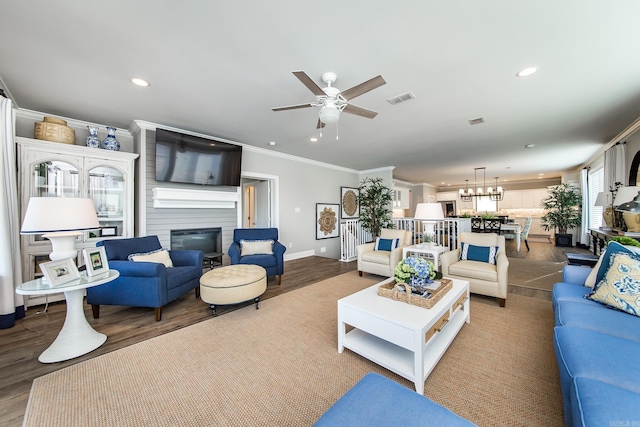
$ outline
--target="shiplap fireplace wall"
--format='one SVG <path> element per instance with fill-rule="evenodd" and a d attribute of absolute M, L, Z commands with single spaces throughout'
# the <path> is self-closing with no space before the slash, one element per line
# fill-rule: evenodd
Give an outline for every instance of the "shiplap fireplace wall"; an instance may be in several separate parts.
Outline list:
<path fill-rule="evenodd" d="M 159 182 L 155 180 L 155 130 L 146 129 L 143 134 L 145 156 L 142 157 L 144 162 L 139 165 L 144 169 L 140 172 L 145 181 L 144 198 L 144 210 L 146 229 L 145 235 L 157 235 L 163 247 L 169 248 L 171 243 L 171 230 L 206 228 L 221 228 L 221 235 L 223 258 L 223 264 L 229 264 L 229 259 L 227 253 L 233 239 L 233 230 L 237 228 L 240 205 L 240 193 L 237 187 L 210 187 Z"/>

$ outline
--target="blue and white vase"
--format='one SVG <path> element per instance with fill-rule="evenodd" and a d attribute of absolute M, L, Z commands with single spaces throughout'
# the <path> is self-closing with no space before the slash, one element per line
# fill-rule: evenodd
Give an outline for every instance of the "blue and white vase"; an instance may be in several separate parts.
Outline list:
<path fill-rule="evenodd" d="M 107 150 L 118 151 L 120 150 L 120 144 L 118 140 L 117 140 L 115 136 L 116 128 L 111 127 L 107 127 L 108 136 L 103 140 L 102 144 L 103 148 Z"/>
<path fill-rule="evenodd" d="M 87 147 L 96 148 L 100 148 L 101 146 L 101 142 L 98 136 L 97 137 L 98 127 L 92 126 L 87 126 L 89 130 L 89 135 L 86 139 L 86 145 Z"/>

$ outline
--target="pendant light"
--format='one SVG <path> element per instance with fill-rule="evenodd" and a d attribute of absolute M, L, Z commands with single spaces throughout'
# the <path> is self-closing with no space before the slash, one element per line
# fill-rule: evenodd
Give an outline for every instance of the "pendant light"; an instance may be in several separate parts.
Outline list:
<path fill-rule="evenodd" d="M 502 187 L 497 184 L 498 177 L 495 177 L 496 186 L 494 191 L 490 186 L 487 190 L 491 201 L 502 201 L 504 196 L 504 191 Z"/>

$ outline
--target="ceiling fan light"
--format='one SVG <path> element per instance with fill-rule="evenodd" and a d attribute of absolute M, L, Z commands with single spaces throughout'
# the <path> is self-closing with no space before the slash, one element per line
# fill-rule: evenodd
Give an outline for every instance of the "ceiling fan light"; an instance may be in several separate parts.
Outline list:
<path fill-rule="evenodd" d="M 336 123 L 339 119 L 340 115 L 340 111 L 338 108 L 327 106 L 322 107 L 319 113 L 319 118 L 322 123 L 329 124 Z"/>

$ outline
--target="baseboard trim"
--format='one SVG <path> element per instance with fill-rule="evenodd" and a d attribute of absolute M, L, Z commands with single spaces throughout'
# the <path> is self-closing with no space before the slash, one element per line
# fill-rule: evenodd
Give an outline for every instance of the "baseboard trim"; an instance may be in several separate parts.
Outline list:
<path fill-rule="evenodd" d="M 284 261 L 288 261 L 307 257 L 316 255 L 314 250 L 308 250 L 310 251 L 306 251 L 295 253 L 289 254 L 284 256 Z"/>

